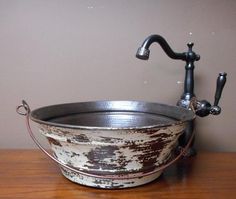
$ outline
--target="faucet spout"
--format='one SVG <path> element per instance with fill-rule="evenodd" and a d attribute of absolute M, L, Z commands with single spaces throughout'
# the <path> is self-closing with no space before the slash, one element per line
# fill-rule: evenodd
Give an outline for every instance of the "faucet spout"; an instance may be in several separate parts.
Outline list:
<path fill-rule="evenodd" d="M 174 59 L 179 59 L 185 61 L 186 61 L 187 57 L 186 53 L 177 53 L 173 51 L 167 42 L 162 36 L 158 35 L 152 35 L 148 37 L 147 37 L 141 46 L 140 48 L 139 46 L 137 53 L 136 52 L 136 57 L 143 60 L 148 60 L 149 58 L 150 51 L 149 48 L 151 44 L 155 42 L 159 43 L 162 48 L 167 55 L 171 58 Z"/>

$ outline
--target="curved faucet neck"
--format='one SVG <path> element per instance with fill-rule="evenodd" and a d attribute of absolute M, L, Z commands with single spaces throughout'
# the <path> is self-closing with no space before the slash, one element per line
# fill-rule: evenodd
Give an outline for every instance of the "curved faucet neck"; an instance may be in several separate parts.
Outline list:
<path fill-rule="evenodd" d="M 170 58 L 175 59 L 186 60 L 186 53 L 177 53 L 173 51 L 167 42 L 162 36 L 158 35 L 152 35 L 148 37 L 147 37 L 143 43 L 141 47 L 142 48 L 147 49 L 145 50 L 149 50 L 150 45 L 155 42 L 159 43 L 162 48 L 164 51 Z"/>
<path fill-rule="evenodd" d="M 164 51 L 170 58 L 175 59 L 186 61 L 185 70 L 186 70 L 185 75 L 184 87 L 184 91 L 181 97 L 181 101 L 184 103 L 180 105 L 184 107 L 190 102 L 191 98 L 195 96 L 194 91 L 194 62 L 199 60 L 200 58 L 201 57 L 192 50 L 194 44 L 193 43 L 189 43 L 187 44 L 188 48 L 188 52 L 178 53 L 174 52 L 167 42 L 162 36 L 158 35 L 151 35 L 145 39 L 142 45 L 138 50 L 136 56 L 137 58 L 146 60 L 149 58 L 149 54 L 150 52 L 149 48 L 152 43 L 157 42 L 161 46 Z"/>

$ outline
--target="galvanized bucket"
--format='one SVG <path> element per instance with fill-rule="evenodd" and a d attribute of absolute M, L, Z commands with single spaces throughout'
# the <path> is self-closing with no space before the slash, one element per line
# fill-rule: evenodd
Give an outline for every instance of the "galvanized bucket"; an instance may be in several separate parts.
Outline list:
<path fill-rule="evenodd" d="M 191 111 L 180 107 L 156 103 L 151 103 L 135 101 L 102 101 L 62 104 L 44 107 L 35 110 L 31 112 L 28 104 L 24 100 L 21 105 L 16 108 L 19 114 L 26 115 L 26 123 L 30 135 L 39 148 L 60 166 L 63 175 L 70 180 L 77 183 L 93 187 L 110 189 L 132 187 L 148 183 L 159 177 L 165 168 L 177 160 L 184 152 L 189 144 L 177 155 L 174 154 L 179 136 L 183 133 L 187 123 L 195 118 L 195 114 Z M 49 141 L 53 154 L 48 153 L 37 140 L 33 134 L 30 125 L 30 119 L 38 124 L 39 130 Z"/>

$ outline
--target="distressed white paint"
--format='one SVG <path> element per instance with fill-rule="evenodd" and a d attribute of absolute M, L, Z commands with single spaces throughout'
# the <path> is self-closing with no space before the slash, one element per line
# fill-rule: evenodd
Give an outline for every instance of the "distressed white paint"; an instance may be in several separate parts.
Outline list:
<path fill-rule="evenodd" d="M 63 175 L 70 180 L 77 183 L 84 185 L 93 187 L 109 189 L 116 188 L 125 188 L 138 186 L 151 182 L 159 177 L 162 173 L 162 171 L 140 178 L 130 179 L 116 179 L 114 180 L 97 178 L 85 176 L 80 174 L 69 171 L 67 169 L 61 169 Z"/>
<path fill-rule="evenodd" d="M 57 127 L 53 126 L 40 125 L 40 132 L 48 138 L 52 138 L 57 142 L 51 142 L 52 149 L 57 158 L 62 162 L 86 173 L 96 173 L 101 177 L 93 177 L 84 175 L 70 171 L 67 169 L 62 169 L 63 175 L 72 181 L 81 184 L 94 187 L 107 188 L 119 188 L 132 187 L 147 183 L 160 176 L 162 171 L 159 171 L 146 176 L 142 176 L 142 169 L 145 169 L 141 159 L 139 158 L 144 156 L 146 151 L 138 150 L 129 146 L 133 145 L 138 146 L 142 146 L 146 147 L 151 142 L 155 142 L 159 137 L 157 136 L 164 134 L 168 136 L 160 138 L 163 141 L 168 141 L 159 152 L 159 156 L 157 157 L 153 166 L 156 166 L 155 170 L 162 164 L 166 163 L 171 156 L 171 152 L 176 145 L 176 141 L 184 129 L 186 124 L 180 124 L 171 126 L 152 129 L 155 132 L 149 133 L 144 130 L 131 129 L 101 130 L 74 129 Z M 107 157 L 101 157 L 102 164 L 109 165 L 104 168 L 100 166 L 96 165 L 96 161 L 94 163 L 88 157 L 89 153 L 94 152 L 95 149 L 99 149 L 101 147 L 115 147 L 114 154 L 113 152 Z M 119 176 L 120 173 L 127 177 L 124 179 L 117 179 L 115 176 L 114 179 L 107 179 L 103 173 L 105 172 L 110 174 L 108 175 Z M 143 177 L 136 177 L 126 178 L 131 174 L 138 173 Z M 119 165 L 121 160 L 125 162 L 124 166 Z M 108 166 L 112 163 L 112 167 Z M 158 137 L 153 137 L 154 134 Z M 113 169 L 117 167 L 120 169 Z"/>

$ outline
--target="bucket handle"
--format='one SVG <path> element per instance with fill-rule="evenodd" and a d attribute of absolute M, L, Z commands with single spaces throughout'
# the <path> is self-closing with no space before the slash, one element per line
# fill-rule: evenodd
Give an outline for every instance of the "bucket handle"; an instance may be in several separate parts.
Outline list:
<path fill-rule="evenodd" d="M 73 172 L 90 177 L 108 179 L 128 179 L 142 177 L 150 175 L 163 170 L 174 163 L 181 157 L 186 155 L 188 148 L 189 148 L 194 136 L 193 132 L 188 142 L 185 147 L 178 147 L 179 154 L 174 158 L 169 161 L 165 164 L 150 172 L 144 173 L 136 173 L 130 174 L 108 175 L 104 175 L 90 174 L 83 171 L 77 169 L 66 164 L 59 160 L 48 152 L 40 143 L 36 138 L 33 133 L 30 124 L 30 115 L 31 111 L 29 106 L 25 100 L 22 100 L 22 104 L 21 104 L 16 108 L 16 112 L 21 115 L 25 116 L 25 120 L 28 132 L 30 136 L 34 142 L 39 148 L 42 152 L 46 154 L 50 159 L 64 168 L 65 168 Z"/>

